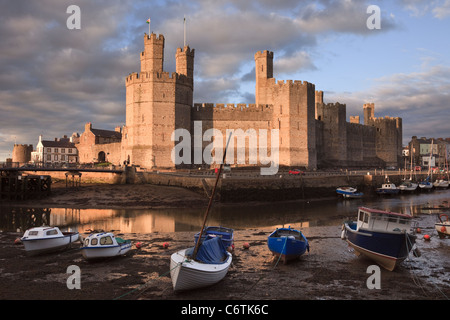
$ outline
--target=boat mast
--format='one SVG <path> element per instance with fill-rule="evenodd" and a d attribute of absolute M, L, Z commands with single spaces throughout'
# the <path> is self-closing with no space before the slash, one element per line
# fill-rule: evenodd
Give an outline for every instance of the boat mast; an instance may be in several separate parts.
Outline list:
<path fill-rule="evenodd" d="M 228 146 L 232 133 L 230 133 L 223 156 L 222 162 L 220 165 L 219 170 L 217 174 L 213 190 L 211 195 L 209 201 L 207 209 L 205 213 L 203 224 L 196 244 L 192 255 L 192 259 L 195 259 L 197 253 L 200 246 L 201 241 L 203 232 L 205 228 L 206 223 L 210 208 L 215 195 L 215 191 L 219 180 L 225 159 Z"/>

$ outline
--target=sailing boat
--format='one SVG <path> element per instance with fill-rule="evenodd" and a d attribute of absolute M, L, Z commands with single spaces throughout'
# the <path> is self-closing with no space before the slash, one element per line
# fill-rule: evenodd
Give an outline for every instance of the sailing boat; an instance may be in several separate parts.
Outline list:
<path fill-rule="evenodd" d="M 171 255 L 170 268 L 170 273 L 172 281 L 173 289 L 177 291 L 191 290 L 212 285 L 220 281 L 225 277 L 232 262 L 232 255 L 226 249 L 221 237 L 213 237 L 212 239 L 201 241 L 197 241 L 194 248 L 183 249 L 176 252 Z M 221 164 L 217 174 L 215 183 L 204 218 L 203 225 L 199 234 L 199 239 L 202 239 L 202 235 L 204 231 L 208 215 L 215 193 L 219 178 L 221 174 L 228 146 L 231 137 L 230 133 Z"/>
<path fill-rule="evenodd" d="M 411 149 L 410 152 L 410 176 L 409 180 L 406 180 L 406 158 L 405 161 L 405 178 L 402 182 L 398 187 L 400 190 L 401 191 L 413 192 L 417 190 L 418 186 L 418 183 L 414 182 L 412 179 L 412 171 L 413 173 L 412 166 L 413 153 Z M 412 150 L 412 145 L 411 144 L 411 148 Z"/>
<path fill-rule="evenodd" d="M 428 167 L 429 167 L 428 171 L 428 175 L 426 179 L 423 181 L 419 182 L 419 188 L 423 189 L 421 190 L 426 190 L 430 191 L 433 188 L 432 177 L 431 163 L 433 146 L 433 139 L 431 145 L 430 157 L 428 163 Z"/>
<path fill-rule="evenodd" d="M 445 160 L 444 169 L 445 169 L 447 174 L 447 178 L 445 180 L 443 176 L 442 176 L 439 178 L 433 183 L 434 187 L 439 188 L 448 188 L 449 186 L 449 177 L 448 168 L 447 155 L 447 151 L 445 146 L 445 157 L 444 155 Z"/>

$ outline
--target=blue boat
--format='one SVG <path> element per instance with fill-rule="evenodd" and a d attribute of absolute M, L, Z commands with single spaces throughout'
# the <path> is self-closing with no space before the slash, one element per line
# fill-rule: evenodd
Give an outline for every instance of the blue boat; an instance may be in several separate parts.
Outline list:
<path fill-rule="evenodd" d="M 269 235 L 268 240 L 268 245 L 269 249 L 275 256 L 280 258 L 284 263 L 286 263 L 291 260 L 299 258 L 302 255 L 307 251 L 309 252 L 309 245 L 308 241 L 301 231 L 293 229 L 289 228 L 278 228 Z"/>
<path fill-rule="evenodd" d="M 381 266 L 390 271 L 394 270 L 396 266 L 406 259 L 412 250 L 415 243 L 416 237 L 413 232 L 412 221 L 412 216 L 405 214 L 391 212 L 363 207 L 359 207 L 357 221 L 353 221 L 345 222 L 342 236 L 354 250 L 356 255 L 364 255 L 377 263 Z"/>
<path fill-rule="evenodd" d="M 339 187 L 336 189 L 336 193 L 343 196 L 345 198 L 360 198 L 364 195 L 362 192 L 358 192 L 357 189 L 358 188 L 350 187 Z"/>
<path fill-rule="evenodd" d="M 228 228 L 221 226 L 207 226 L 202 234 L 202 241 L 208 240 L 216 237 L 220 237 L 222 241 L 227 248 L 233 245 L 234 239 L 234 230 L 230 228 Z M 195 244 L 198 240 L 200 232 L 195 234 Z"/>

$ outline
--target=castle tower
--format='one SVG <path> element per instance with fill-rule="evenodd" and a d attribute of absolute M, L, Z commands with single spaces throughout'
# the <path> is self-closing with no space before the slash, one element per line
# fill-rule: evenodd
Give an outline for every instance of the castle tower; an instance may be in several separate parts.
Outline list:
<path fill-rule="evenodd" d="M 374 118 L 374 112 L 375 108 L 374 103 L 367 103 L 363 105 L 364 123 L 364 125 L 369 125 L 371 119 Z"/>
<path fill-rule="evenodd" d="M 189 79 L 193 81 L 194 67 L 194 61 L 195 49 L 191 50 L 189 46 L 185 46 L 183 49 L 179 48 L 177 49 L 176 54 L 176 73 L 181 75 L 181 74 L 186 76 Z"/>
<path fill-rule="evenodd" d="M 190 130 L 190 113 L 193 102 L 193 85 L 194 51 L 187 47 L 182 50 L 177 48 L 176 57 L 176 72 L 170 74 L 163 70 L 164 54 L 164 36 L 152 34 L 150 36 L 144 35 L 144 51 L 140 54 L 141 66 L 141 73 L 132 73 L 126 77 L 126 125 L 123 129 L 122 150 L 122 161 L 127 160 L 130 164 L 139 165 L 145 168 L 173 168 L 175 165 L 171 159 L 171 155 L 175 142 L 171 140 L 171 136 L 175 129 L 182 128 Z"/>
<path fill-rule="evenodd" d="M 256 104 L 271 104 L 268 101 L 268 86 L 273 83 L 273 52 L 272 52 L 266 50 L 255 54 L 255 72 L 256 76 L 255 101 Z M 268 79 L 272 79 L 272 81 L 268 81 Z"/>
<path fill-rule="evenodd" d="M 164 42 L 165 40 L 163 35 L 155 36 L 157 35 L 152 33 L 150 36 L 144 33 L 144 51 L 140 54 L 141 66 L 141 73 L 150 72 L 163 72 L 164 54 Z"/>

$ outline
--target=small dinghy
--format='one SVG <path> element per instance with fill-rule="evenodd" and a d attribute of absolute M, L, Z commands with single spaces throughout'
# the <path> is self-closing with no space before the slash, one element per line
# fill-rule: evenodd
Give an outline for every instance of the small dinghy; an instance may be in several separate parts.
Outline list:
<path fill-rule="evenodd" d="M 84 258 L 88 260 L 101 259 L 124 255 L 131 249 L 132 245 L 131 240 L 125 240 L 119 237 L 115 237 L 113 233 L 109 232 L 103 232 L 99 233 L 94 233 L 85 238 L 83 242 L 84 246 L 80 249 Z"/>
<path fill-rule="evenodd" d="M 233 229 L 220 226 L 208 226 L 204 231 L 202 237 L 202 241 L 211 239 L 215 237 L 220 237 L 227 248 L 232 246 L 233 245 L 234 237 L 234 231 Z M 200 232 L 196 234 L 195 235 L 195 244 L 198 240 Z"/>
<path fill-rule="evenodd" d="M 56 251 L 62 249 L 69 246 L 74 242 L 78 240 L 79 236 L 79 232 L 63 232 L 57 227 L 52 227 L 44 226 L 42 227 L 36 227 L 26 230 L 23 236 L 20 240 L 24 245 L 27 254 L 37 254 L 47 252 Z"/>
<path fill-rule="evenodd" d="M 364 195 L 362 192 L 358 192 L 357 189 L 358 188 L 350 187 L 339 187 L 336 189 L 336 193 L 343 196 L 343 198 L 362 198 L 363 194 Z"/>
<path fill-rule="evenodd" d="M 268 238 L 268 245 L 269 249 L 275 256 L 279 257 L 285 263 L 291 260 L 297 259 L 307 251 L 309 252 L 309 245 L 308 241 L 301 231 L 293 229 L 289 228 L 279 228 L 270 234 Z"/>
<path fill-rule="evenodd" d="M 203 287 L 210 286 L 220 281 L 225 277 L 232 262 L 232 255 L 227 250 L 220 237 L 216 237 L 211 239 L 203 241 L 200 245 L 194 260 L 192 256 L 194 248 L 183 249 L 172 254 L 170 264 L 170 273 L 174 291 L 179 291 L 190 290 Z"/>

